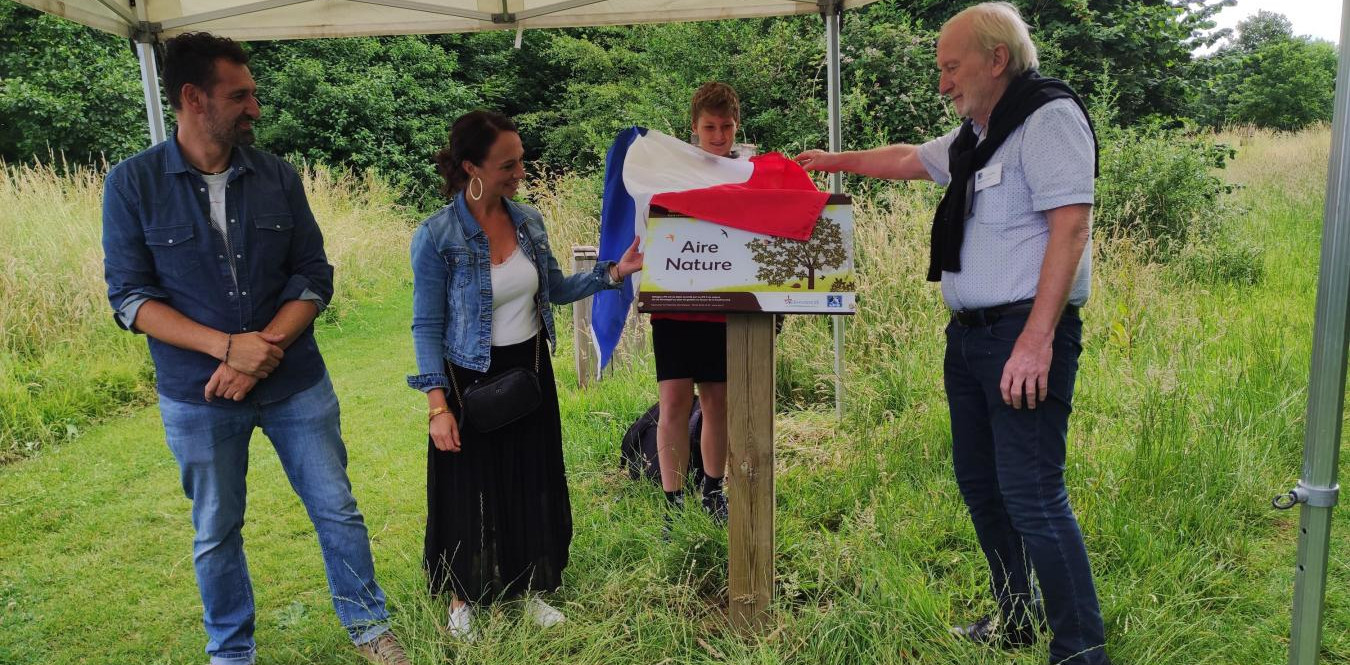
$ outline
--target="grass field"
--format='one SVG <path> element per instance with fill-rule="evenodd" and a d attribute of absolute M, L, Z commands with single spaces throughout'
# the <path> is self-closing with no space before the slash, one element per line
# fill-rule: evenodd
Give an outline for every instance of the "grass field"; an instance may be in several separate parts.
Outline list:
<path fill-rule="evenodd" d="M 420 561 L 425 485 L 424 400 L 402 384 L 412 365 L 405 218 L 376 181 L 344 180 L 321 171 L 309 183 L 339 274 L 340 308 L 320 325 L 319 338 L 343 404 L 353 483 L 371 533 L 380 578 L 395 610 L 395 625 L 416 663 L 542 663 L 947 664 L 1044 663 L 1044 645 L 1007 654 L 951 641 L 945 627 L 992 609 L 981 557 L 949 470 L 949 431 L 940 375 L 942 308 L 936 289 L 921 280 L 932 190 L 900 185 L 858 205 L 857 245 L 861 312 L 848 323 L 848 417 L 834 421 L 828 322 L 824 318 L 791 317 L 780 341 L 777 456 L 778 586 L 773 623 L 761 637 L 732 633 L 725 618 L 725 536 L 694 510 L 679 521 L 671 544 L 660 542 L 660 492 L 628 481 L 617 466 L 619 440 L 626 426 L 656 398 L 649 360 L 634 358 L 591 389 L 576 390 L 568 335 L 553 360 L 558 368 L 576 535 L 559 603 L 570 619 L 561 629 L 539 634 L 509 605 L 491 612 L 480 643 L 456 645 L 437 630 L 446 608 L 426 598 Z M 1287 646 L 1297 514 L 1270 510 L 1269 498 L 1290 488 L 1299 473 L 1328 136 L 1326 129 L 1292 136 L 1229 136 L 1240 154 L 1223 176 L 1241 187 L 1233 195 L 1237 232 L 1264 250 L 1264 278 L 1252 285 L 1197 280 L 1169 266 L 1148 263 L 1125 241 L 1099 246 L 1072 427 L 1068 477 L 1098 580 L 1111 654 L 1117 664 L 1282 663 Z M 76 419 L 0 469 L 0 663 L 7 665 L 95 663 L 202 663 L 204 639 L 191 563 L 188 512 L 154 407 L 118 406 L 93 426 Z M 70 372 L 48 382 L 68 383 L 91 365 L 129 372 L 130 404 L 145 399 L 141 341 L 109 327 L 97 269 L 97 177 L 19 174 L 0 181 L 0 221 L 19 203 L 28 206 L 30 228 L 59 212 L 61 234 L 28 230 L 1 273 L 0 308 L 6 336 L 0 410 L 17 395 L 40 395 L 13 368 L 44 378 L 33 358 L 70 343 Z M 245 534 L 257 594 L 260 664 L 358 663 L 329 605 L 315 537 L 266 440 L 258 436 L 250 458 L 250 512 Z M 1350 510 L 1340 507 L 1335 519 L 1323 662 L 1350 664 Z M 559 247 L 593 240 L 589 190 L 556 180 L 536 194 Z M 71 328 L 60 308 L 81 297 L 87 321 Z M 55 305 L 56 313 L 31 314 L 39 298 Z"/>

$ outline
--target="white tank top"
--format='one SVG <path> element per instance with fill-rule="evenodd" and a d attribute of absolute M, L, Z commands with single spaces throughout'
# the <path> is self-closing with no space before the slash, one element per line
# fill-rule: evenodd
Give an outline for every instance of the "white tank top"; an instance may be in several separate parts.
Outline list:
<path fill-rule="evenodd" d="M 538 274 L 536 268 L 519 246 L 501 265 L 491 265 L 491 284 L 493 297 L 492 346 L 506 346 L 530 340 L 538 332 L 539 320 L 535 299 L 538 289 Z"/>

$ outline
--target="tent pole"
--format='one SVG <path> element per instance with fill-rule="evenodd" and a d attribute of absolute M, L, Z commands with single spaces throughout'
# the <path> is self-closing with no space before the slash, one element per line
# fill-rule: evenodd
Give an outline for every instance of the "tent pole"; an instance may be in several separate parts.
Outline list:
<path fill-rule="evenodd" d="M 166 132 L 160 92 L 159 77 L 153 51 L 153 44 L 138 40 L 135 46 L 139 62 L 149 130 L 152 146 L 166 140 Z"/>
<path fill-rule="evenodd" d="M 1332 513 L 1338 497 L 1337 473 L 1347 367 L 1347 325 L 1350 321 L 1347 306 L 1350 302 L 1350 135 L 1346 132 L 1350 111 L 1350 59 L 1343 50 L 1339 59 L 1331 150 L 1328 169 L 1320 270 L 1311 361 L 1302 474 L 1295 489 L 1275 500 L 1276 507 L 1285 508 L 1301 503 L 1289 661 L 1290 665 L 1316 665 L 1320 650 Z M 1350 0 L 1343 0 L 1341 44 L 1350 38 Z"/>
<path fill-rule="evenodd" d="M 840 97 L 841 86 L 840 63 L 840 28 L 842 4 L 831 2 L 822 9 L 826 33 L 827 55 L 828 119 L 829 126 L 828 143 L 829 151 L 836 152 L 842 151 Z M 835 385 L 835 408 L 837 418 L 843 419 L 845 401 L 844 388 L 845 369 L 844 364 L 844 317 L 832 315 Z M 842 173 L 837 172 L 830 175 L 831 192 L 838 194 L 843 193 Z"/>

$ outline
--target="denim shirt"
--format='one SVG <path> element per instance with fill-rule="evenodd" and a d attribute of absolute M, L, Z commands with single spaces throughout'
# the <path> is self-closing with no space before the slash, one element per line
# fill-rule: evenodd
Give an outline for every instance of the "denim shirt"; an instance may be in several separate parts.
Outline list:
<path fill-rule="evenodd" d="M 207 183 L 186 163 L 175 136 L 116 165 L 106 177 L 103 204 L 103 249 L 108 298 L 118 325 L 132 332 L 139 307 L 147 300 L 159 300 L 195 322 L 225 333 L 245 333 L 263 330 L 288 300 L 308 300 L 323 310 L 333 293 L 333 269 L 326 259 L 321 232 L 309 208 L 299 176 L 291 166 L 275 156 L 250 147 L 235 147 L 231 155 L 226 200 L 228 239 L 211 223 Z M 241 403 L 217 398 L 210 404 L 225 407 L 255 405 L 278 401 L 316 384 L 326 371 L 310 325 L 292 342 L 274 373 L 259 382 Z M 149 349 L 156 368 L 158 393 L 172 399 L 204 404 L 204 386 L 221 362 L 217 358 L 148 338 Z"/>
<path fill-rule="evenodd" d="M 466 369 L 483 372 L 489 368 L 493 311 L 489 246 L 486 234 L 470 212 L 461 191 L 451 203 L 422 222 L 412 238 L 411 253 L 414 283 L 412 331 L 418 374 L 407 376 L 408 386 L 423 391 L 450 386 L 445 370 L 446 360 Z M 606 288 L 618 288 L 623 282 L 611 282 L 607 272 L 613 261 L 598 262 L 591 272 L 564 276 L 550 248 L 541 214 L 535 208 L 504 199 L 504 204 L 515 227 L 520 248 L 536 267 L 540 284 L 534 302 L 543 319 L 549 344 L 557 347 L 552 312 L 548 305 L 571 303 Z"/>

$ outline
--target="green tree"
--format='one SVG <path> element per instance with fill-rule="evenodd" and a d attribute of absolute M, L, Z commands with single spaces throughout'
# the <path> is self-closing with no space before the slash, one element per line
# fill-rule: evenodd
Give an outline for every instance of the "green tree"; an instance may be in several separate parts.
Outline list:
<path fill-rule="evenodd" d="M 1233 99 L 1233 117 L 1236 121 L 1286 131 L 1300 129 L 1316 122 L 1329 121 L 1332 117 L 1337 56 L 1335 47 L 1329 42 L 1295 38 L 1267 43 L 1246 58 L 1248 75 L 1240 82 Z"/>
<path fill-rule="evenodd" d="M 1281 14 L 1260 9 L 1256 14 L 1240 21 L 1237 26 L 1238 35 L 1235 41 L 1235 47 L 1240 51 L 1247 53 L 1252 53 L 1271 43 L 1285 41 L 1293 38 L 1293 31 L 1292 24 L 1287 17 Z"/>
<path fill-rule="evenodd" d="M 1238 23 L 1236 37 L 1213 54 L 1196 60 L 1188 77 L 1191 82 L 1191 115 L 1203 124 L 1216 127 L 1231 123 L 1248 123 L 1281 130 L 1295 130 L 1316 122 L 1331 120 L 1337 56 L 1336 48 L 1329 43 L 1294 36 L 1288 19 L 1277 13 L 1262 11 Z"/>
<path fill-rule="evenodd" d="M 450 123 L 459 115 L 479 104 L 479 98 L 456 79 L 458 68 L 455 56 L 423 37 L 355 38 L 260 43 L 253 45 L 251 64 L 265 108 L 258 126 L 259 145 L 279 154 L 361 170 L 374 168 L 404 186 L 408 201 L 425 210 L 441 203 L 436 191 L 439 181 L 431 161 L 432 153 L 445 143 Z"/>
<path fill-rule="evenodd" d="M 1193 49 L 1222 36 L 1205 32 L 1215 26 L 1213 18 L 1219 11 L 1236 3 L 1231 0 L 1013 0 L 1032 28 L 1032 36 L 1041 52 L 1042 72 L 1065 79 L 1083 95 L 1092 96 L 1103 71 L 1111 73 L 1120 122 L 1130 124 L 1151 115 L 1176 115 L 1185 112 L 1185 74 Z M 969 3 L 952 3 L 945 0 L 911 0 L 902 10 L 899 3 L 880 2 L 860 14 L 878 13 L 891 19 L 905 13 L 919 26 L 934 30 Z"/>
<path fill-rule="evenodd" d="M 137 61 L 127 41 L 6 0 L 0 0 L 0 119 L 0 160 L 17 161 L 44 159 L 53 154 L 78 162 L 93 162 L 104 158 L 115 162 L 150 145 Z"/>

